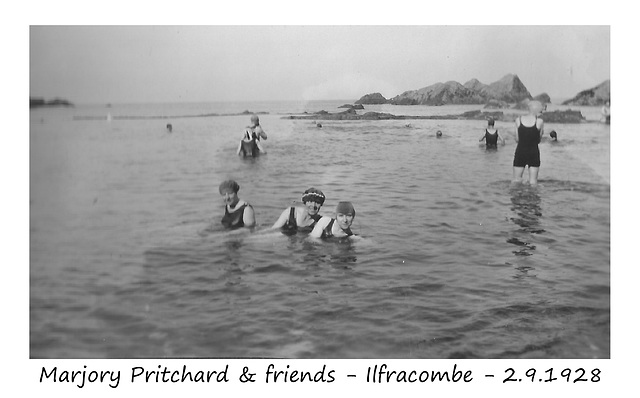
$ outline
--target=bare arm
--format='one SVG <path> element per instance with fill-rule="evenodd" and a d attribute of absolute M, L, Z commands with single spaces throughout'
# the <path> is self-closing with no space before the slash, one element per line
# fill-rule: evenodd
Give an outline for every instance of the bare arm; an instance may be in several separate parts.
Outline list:
<path fill-rule="evenodd" d="M 247 204 L 247 206 L 244 211 L 243 216 L 244 227 L 253 227 L 256 223 L 254 211 L 251 205 Z"/>
<path fill-rule="evenodd" d="M 264 131 L 261 126 L 257 126 L 255 132 L 256 130 L 256 134 L 262 139 L 267 140 L 267 135 Z"/>
<path fill-rule="evenodd" d="M 317 223 L 309 235 L 309 237 L 316 238 L 320 238 L 322 235 L 323 230 L 324 230 L 331 220 L 331 218 L 329 217 L 323 216 Z"/>
<path fill-rule="evenodd" d="M 517 118 L 515 122 L 515 128 L 514 137 L 517 144 L 518 142 L 518 134 L 519 120 L 521 119 Z"/>
<path fill-rule="evenodd" d="M 288 218 L 289 212 L 290 212 L 290 208 L 286 208 L 281 214 L 277 221 L 273 224 L 272 229 L 282 228 L 285 224 Z"/>

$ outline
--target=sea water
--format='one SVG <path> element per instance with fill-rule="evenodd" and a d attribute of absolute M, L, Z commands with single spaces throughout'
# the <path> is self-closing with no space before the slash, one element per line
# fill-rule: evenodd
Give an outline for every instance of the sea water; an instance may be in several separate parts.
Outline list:
<path fill-rule="evenodd" d="M 30 111 L 30 357 L 41 358 L 241 357 L 338 358 L 610 358 L 610 126 L 593 122 L 599 117 L 599 108 L 580 108 L 589 123 L 546 125 L 546 132 L 557 130 L 559 142 L 542 141 L 539 186 L 511 185 L 514 148 L 512 116 L 495 124 L 507 144 L 489 152 L 478 141 L 487 123 L 473 120 L 424 120 L 338 121 L 289 119 L 287 115 L 324 110 L 337 113 L 346 101 L 182 104 L 79 105 L 74 108 L 37 109 Z M 319 242 L 304 236 L 287 236 L 269 229 L 281 213 L 313 185 L 328 197 L 320 213 L 331 216 L 338 201 L 351 200 L 357 212 L 352 229 L 360 238 L 351 243 Z M 225 232 L 219 224 L 224 208 L 217 185 L 230 177 L 240 183 L 239 197 L 253 204 L 258 225 L 254 231 Z M 243 111 L 258 112 L 268 139 L 263 144 L 268 154 L 254 159 L 241 159 L 234 153 L 250 117 Z M 375 105 L 364 110 L 418 116 L 459 114 L 482 106 L 409 106 Z"/>

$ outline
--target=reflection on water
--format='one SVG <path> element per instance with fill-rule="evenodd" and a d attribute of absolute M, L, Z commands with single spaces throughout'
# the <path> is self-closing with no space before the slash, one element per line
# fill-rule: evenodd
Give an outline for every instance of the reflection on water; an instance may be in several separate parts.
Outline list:
<path fill-rule="evenodd" d="M 510 189 L 511 199 L 511 211 L 515 213 L 515 216 L 509 219 L 520 227 L 516 232 L 516 236 L 511 237 L 506 241 L 519 247 L 519 249 L 512 252 L 517 256 L 531 256 L 537 247 L 529 242 L 526 234 L 540 234 L 545 232 L 540 223 L 540 218 L 542 214 L 540 206 L 541 199 L 536 187 L 532 187 L 527 185 L 518 184 Z"/>

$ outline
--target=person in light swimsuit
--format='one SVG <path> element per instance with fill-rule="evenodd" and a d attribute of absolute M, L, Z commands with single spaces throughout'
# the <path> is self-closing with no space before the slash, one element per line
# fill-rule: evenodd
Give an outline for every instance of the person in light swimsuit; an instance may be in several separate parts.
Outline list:
<path fill-rule="evenodd" d="M 224 227 L 228 229 L 236 229 L 244 227 L 252 227 L 256 224 L 254 211 L 251 205 L 245 201 L 239 199 L 238 195 L 239 185 L 233 180 L 227 180 L 220 183 L 219 190 L 225 204 L 225 212 L 221 222 Z"/>
<path fill-rule="evenodd" d="M 312 187 L 303 192 L 302 201 L 305 207 L 291 206 L 284 210 L 272 227 L 274 229 L 281 228 L 283 233 L 290 235 L 300 232 L 308 232 L 312 231 L 316 224 L 322 217 L 318 212 L 322 206 L 325 200 L 325 195 L 319 190 Z"/>
<path fill-rule="evenodd" d="M 528 105 L 529 113 L 525 115 L 518 117 L 515 122 L 515 137 L 517 144 L 514 156 L 513 167 L 513 183 L 521 182 L 525 167 L 529 165 L 529 182 L 532 186 L 537 184 L 540 164 L 540 153 L 538 145 L 544 133 L 544 122 L 540 117 L 542 110 L 542 104 L 538 101 L 530 101 Z"/>
<path fill-rule="evenodd" d="M 355 215 L 355 210 L 351 202 L 342 201 L 338 203 L 336 210 L 336 218 L 326 217 L 322 217 L 317 223 L 309 236 L 315 238 L 320 238 L 324 239 L 333 237 L 338 238 L 350 237 L 354 235 L 350 228 L 353 222 Z"/>

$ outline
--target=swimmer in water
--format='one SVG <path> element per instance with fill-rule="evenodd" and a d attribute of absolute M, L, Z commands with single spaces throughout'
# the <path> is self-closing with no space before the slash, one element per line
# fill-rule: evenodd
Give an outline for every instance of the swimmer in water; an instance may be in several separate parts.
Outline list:
<path fill-rule="evenodd" d="M 233 180 L 227 180 L 220 183 L 219 190 L 225 204 L 225 213 L 221 221 L 224 227 L 230 229 L 235 229 L 243 227 L 252 227 L 256 224 L 254 211 L 251 205 L 245 201 L 239 199 L 238 195 L 239 185 Z"/>
<path fill-rule="evenodd" d="M 557 134 L 555 130 L 552 130 L 550 133 L 551 141 L 553 142 L 557 142 Z"/>
<path fill-rule="evenodd" d="M 517 144 L 514 156 L 513 167 L 513 183 L 521 182 L 524 172 L 526 166 L 529 166 L 529 182 L 532 186 L 537 184 L 540 164 L 540 153 L 538 145 L 544 133 L 544 123 L 540 116 L 542 112 L 542 104 L 538 101 L 533 100 L 528 103 L 529 114 L 518 117 L 515 122 L 515 137 Z"/>
<path fill-rule="evenodd" d="M 170 134 L 172 131 L 172 123 L 171 125 L 170 123 L 166 125 L 166 129 Z"/>
<path fill-rule="evenodd" d="M 258 116 L 254 114 L 251 117 L 251 125 L 246 128 L 242 139 L 239 144 L 237 151 L 237 155 L 252 156 L 254 157 L 258 155 L 256 149 L 263 154 L 267 154 L 260 142 L 261 139 L 267 140 L 267 135 L 262 128 Z"/>
<path fill-rule="evenodd" d="M 442 136 L 442 133 L 439 129 L 436 133 L 436 137 L 439 138 L 443 137 Z"/>
<path fill-rule="evenodd" d="M 479 141 L 485 140 L 486 149 L 497 149 L 498 140 L 503 146 L 505 143 L 504 139 L 499 135 L 498 130 L 494 128 L 495 122 L 493 118 L 488 118 L 488 126 L 485 130 L 485 132 Z"/>
<path fill-rule="evenodd" d="M 290 234 L 294 234 L 297 232 L 308 232 L 312 231 L 316 224 L 322 217 L 318 213 L 325 200 L 325 195 L 319 190 L 312 187 L 306 190 L 302 195 L 302 200 L 304 207 L 291 206 L 283 211 L 279 218 L 272 227 L 272 229 L 282 228 L 283 232 Z"/>
<path fill-rule="evenodd" d="M 353 222 L 355 215 L 355 210 L 351 202 L 345 201 L 338 202 L 336 209 L 336 218 L 326 217 L 322 217 L 317 223 L 309 236 L 315 238 L 328 238 L 333 237 L 340 238 L 354 236 L 350 228 Z"/>

